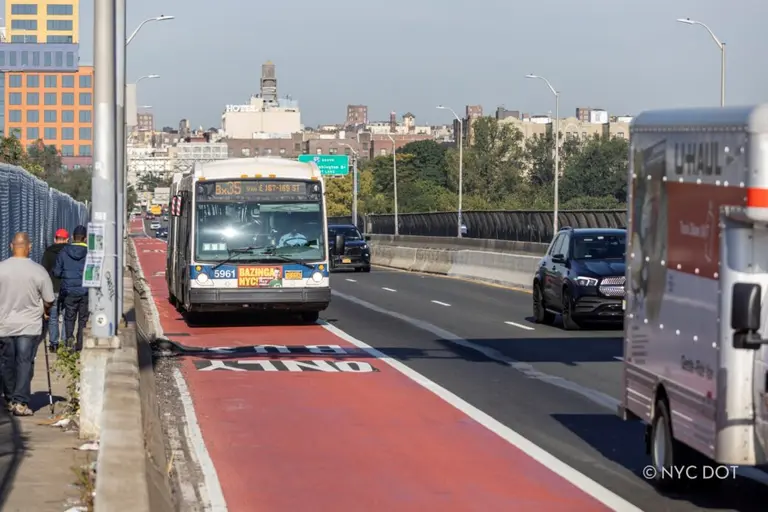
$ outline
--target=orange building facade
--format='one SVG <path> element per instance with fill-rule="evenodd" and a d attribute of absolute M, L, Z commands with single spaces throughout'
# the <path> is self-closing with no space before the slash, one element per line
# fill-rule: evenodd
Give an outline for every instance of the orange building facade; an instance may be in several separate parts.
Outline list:
<path fill-rule="evenodd" d="M 53 145 L 59 150 L 63 158 L 74 157 L 92 157 L 93 147 L 93 68 L 89 66 L 82 66 L 75 72 L 71 73 L 36 71 L 14 72 L 6 72 L 4 98 L 5 133 L 16 135 L 25 147 L 34 144 L 38 140 L 43 140 L 46 145 Z"/>

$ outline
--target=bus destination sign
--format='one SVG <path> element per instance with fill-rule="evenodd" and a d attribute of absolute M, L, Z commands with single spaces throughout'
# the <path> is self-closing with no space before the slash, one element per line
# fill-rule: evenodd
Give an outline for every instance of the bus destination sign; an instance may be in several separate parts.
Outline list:
<path fill-rule="evenodd" d="M 197 190 L 198 200 L 209 201 L 295 201 L 317 200 L 320 195 L 320 184 L 316 182 L 264 180 L 239 180 L 237 181 L 223 181 L 201 182 L 197 183 Z"/>

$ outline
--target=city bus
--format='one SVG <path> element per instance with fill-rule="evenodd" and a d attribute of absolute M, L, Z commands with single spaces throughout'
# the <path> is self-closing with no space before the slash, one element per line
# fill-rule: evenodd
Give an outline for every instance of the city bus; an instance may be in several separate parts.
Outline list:
<path fill-rule="evenodd" d="M 175 175 L 172 179 L 166 276 L 170 302 L 183 313 L 242 310 L 248 308 L 259 310 L 279 310 L 300 314 L 305 322 L 314 324 L 330 303 L 329 268 L 329 250 L 324 183 L 317 164 L 279 158 L 239 158 L 195 164 L 192 171 Z M 345 241 L 341 238 L 334 241 L 334 251 L 343 254 Z"/>

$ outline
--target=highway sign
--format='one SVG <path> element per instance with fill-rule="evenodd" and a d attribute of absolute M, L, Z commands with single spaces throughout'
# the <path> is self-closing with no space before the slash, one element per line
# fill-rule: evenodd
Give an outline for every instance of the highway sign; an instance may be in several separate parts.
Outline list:
<path fill-rule="evenodd" d="M 341 176 L 349 174 L 349 157 L 346 155 L 316 155 L 307 154 L 303 155 L 300 155 L 298 159 L 301 162 L 314 162 L 320 170 L 322 175 Z"/>

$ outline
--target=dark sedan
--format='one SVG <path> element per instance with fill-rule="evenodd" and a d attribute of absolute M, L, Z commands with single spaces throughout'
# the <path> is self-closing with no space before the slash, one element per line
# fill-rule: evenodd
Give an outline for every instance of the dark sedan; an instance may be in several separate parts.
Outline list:
<path fill-rule="evenodd" d="M 351 224 L 347 225 L 328 225 L 329 244 L 332 254 L 337 235 L 343 235 L 345 240 L 345 248 L 344 255 L 331 255 L 331 270 L 352 269 L 357 272 L 370 272 L 371 268 L 370 257 L 370 249 L 367 243 L 370 239 L 369 235 L 364 237 L 354 225 Z"/>

